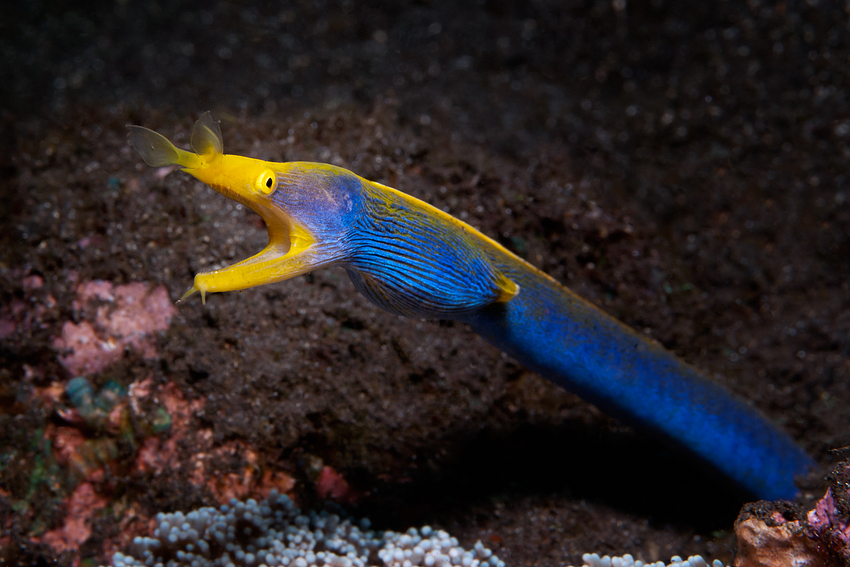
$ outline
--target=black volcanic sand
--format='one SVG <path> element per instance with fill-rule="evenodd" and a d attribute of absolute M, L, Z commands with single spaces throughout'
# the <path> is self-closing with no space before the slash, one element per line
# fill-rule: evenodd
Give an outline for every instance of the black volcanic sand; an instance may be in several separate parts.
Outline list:
<path fill-rule="evenodd" d="M 177 300 L 199 270 L 235 262 L 259 251 L 267 241 L 261 219 L 182 173 L 158 176 L 126 144 L 125 123 L 143 124 L 187 147 L 193 120 L 208 109 L 221 121 L 226 152 L 267 159 L 329 161 L 425 200 L 471 223 L 607 312 L 652 337 L 747 400 L 787 430 L 828 470 L 850 443 L 850 313 L 848 309 L 850 106 L 848 99 L 850 40 L 843 4 L 836 2 L 535 1 L 459 3 L 436 1 L 365 4 L 358 2 L 239 3 L 235 2 L 12 2 L 0 9 L 0 129 L 0 314 L 19 323 L 0 343 L 0 465 L 0 525 L 8 563 L 71 565 L 76 553 L 56 554 L 32 538 L 63 524 L 64 469 L 47 470 L 38 447 L 45 427 L 64 424 L 55 409 L 36 399 L 33 390 L 69 380 L 53 341 L 65 321 L 79 321 L 72 279 L 163 284 Z M 734 552 L 733 522 L 746 497 L 688 458 L 608 417 L 502 355 L 462 325 L 407 320 L 380 311 L 358 295 L 342 270 L 331 269 L 283 283 L 181 303 L 169 329 L 155 337 L 160 357 L 149 361 L 130 349 L 120 363 L 88 379 L 95 385 L 153 377 L 155 385 L 174 381 L 189 401 L 205 401 L 189 427 L 212 430 L 215 445 L 237 440 L 255 451 L 264 470 L 284 471 L 298 481 L 293 492 L 304 506 L 321 507 L 313 482 L 316 462 L 334 467 L 362 497 L 344 510 L 391 530 L 426 524 L 444 527 L 468 547 L 480 538 L 510 565 L 580 564 L 582 552 L 627 553 L 649 560 L 694 554 L 730 561 Z M 132 472 L 132 447 L 117 457 L 96 489 L 108 500 L 78 556 L 104 562 L 104 541 L 117 537 L 129 502 L 142 517 L 214 503 L 213 494 L 192 484 L 185 469 L 163 474 Z M 810 480 L 803 498 L 820 497 L 823 485 Z M 42 289 L 24 289 L 27 276 L 43 277 Z M 224 471 L 239 470 L 240 462 L 216 464 Z"/>

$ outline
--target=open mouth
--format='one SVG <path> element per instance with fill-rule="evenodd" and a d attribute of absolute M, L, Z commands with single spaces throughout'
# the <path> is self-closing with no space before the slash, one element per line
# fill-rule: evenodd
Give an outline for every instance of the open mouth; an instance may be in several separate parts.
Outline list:
<path fill-rule="evenodd" d="M 257 212 L 266 222 L 269 240 L 267 246 L 259 253 L 225 268 L 196 274 L 193 286 L 180 298 L 180 302 L 196 292 L 200 292 L 204 303 L 206 293 L 240 290 L 284 280 L 306 273 L 312 269 L 312 262 L 306 253 L 316 242 L 310 232 L 281 211 L 275 208 L 248 202 L 244 203 Z M 229 197 L 229 193 L 215 188 Z"/>

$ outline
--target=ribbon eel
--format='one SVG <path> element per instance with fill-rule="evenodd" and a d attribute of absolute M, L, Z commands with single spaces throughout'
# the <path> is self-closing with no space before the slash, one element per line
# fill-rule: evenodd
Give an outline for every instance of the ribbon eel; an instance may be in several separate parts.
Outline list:
<path fill-rule="evenodd" d="M 487 340 L 538 373 L 628 423 L 657 433 L 695 454 L 761 499 L 793 498 L 797 492 L 794 479 L 814 466 L 813 460 L 788 436 L 752 407 L 669 352 L 603 312 L 479 231 L 426 203 L 394 189 L 360 177 L 347 170 L 327 164 L 300 162 L 277 163 L 224 154 L 219 124 L 206 112 L 195 124 L 191 138 L 192 153 L 177 148 L 162 135 L 140 126 L 130 126 L 129 141 L 150 167 L 177 166 L 224 195 L 251 208 L 265 219 L 270 242 L 260 253 L 226 268 L 197 274 L 190 290 L 184 296 L 230 291 L 281 281 L 327 266 L 343 266 L 358 290 L 378 306 L 393 313 L 420 318 L 456 320 L 466 323 Z"/>

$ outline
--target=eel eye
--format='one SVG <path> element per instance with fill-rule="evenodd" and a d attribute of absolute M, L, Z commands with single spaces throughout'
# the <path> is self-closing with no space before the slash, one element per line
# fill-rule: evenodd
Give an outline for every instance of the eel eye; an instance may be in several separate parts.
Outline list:
<path fill-rule="evenodd" d="M 266 170 L 261 173 L 256 182 L 257 188 L 262 194 L 269 195 L 276 189 L 277 185 L 276 176 L 274 172 L 270 170 Z"/>

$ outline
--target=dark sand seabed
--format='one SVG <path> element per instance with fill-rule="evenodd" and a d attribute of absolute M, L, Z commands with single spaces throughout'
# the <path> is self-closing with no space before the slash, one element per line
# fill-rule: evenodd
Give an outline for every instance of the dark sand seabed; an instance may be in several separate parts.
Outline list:
<path fill-rule="evenodd" d="M 330 162 L 423 199 L 479 228 L 617 318 L 644 332 L 745 398 L 792 434 L 827 471 L 846 456 L 850 440 L 850 322 L 848 276 L 850 252 L 850 90 L 850 18 L 842 2 L 761 1 L 435 2 L 6 2 L 0 10 L 0 473 L 0 559 L 10 564 L 99 563 L 147 528 L 158 511 L 184 510 L 285 489 L 304 509 L 335 505 L 384 529 L 429 524 L 446 529 L 468 547 L 480 538 L 510 565 L 580 564 L 582 552 L 629 553 L 648 561 L 695 553 L 731 562 L 736 545 L 731 526 L 746 497 L 677 452 L 617 422 L 506 358 L 462 325 L 411 321 L 380 311 L 357 293 L 343 271 L 331 269 L 274 285 L 172 305 L 199 271 L 236 262 L 261 250 L 267 239 L 261 219 L 186 175 L 148 169 L 126 142 L 126 123 L 145 125 L 187 147 L 193 120 L 208 109 L 221 121 L 226 152 L 268 159 Z M 823 494 L 822 474 L 804 484 L 804 507 Z"/>

